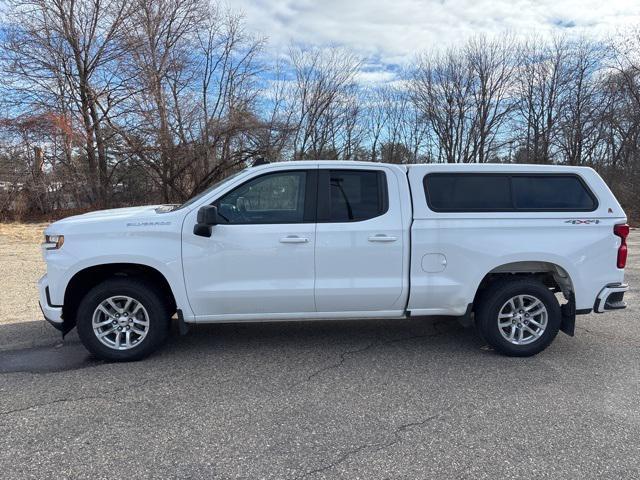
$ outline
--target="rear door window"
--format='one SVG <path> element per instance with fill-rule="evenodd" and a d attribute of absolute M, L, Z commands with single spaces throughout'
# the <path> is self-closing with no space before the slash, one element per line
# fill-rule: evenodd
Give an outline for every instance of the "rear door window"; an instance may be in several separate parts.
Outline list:
<path fill-rule="evenodd" d="M 318 207 L 318 221 L 327 222 L 351 222 L 367 220 L 384 214 L 388 208 L 388 197 L 385 174 L 381 171 L 361 170 L 337 170 L 321 170 L 319 176 L 319 190 L 321 194 Z"/>

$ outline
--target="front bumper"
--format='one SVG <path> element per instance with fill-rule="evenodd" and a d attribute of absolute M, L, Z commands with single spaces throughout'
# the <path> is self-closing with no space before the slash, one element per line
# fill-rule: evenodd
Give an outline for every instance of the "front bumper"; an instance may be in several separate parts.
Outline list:
<path fill-rule="evenodd" d="M 624 301 L 624 294 L 629 288 L 627 284 L 622 284 L 610 284 L 604 287 L 598 295 L 594 305 L 594 311 L 597 313 L 602 313 L 606 311 L 622 309 L 626 308 L 626 304 Z"/>
<path fill-rule="evenodd" d="M 46 273 L 38 282 L 39 300 L 40 307 L 46 320 L 57 329 L 62 331 L 64 327 L 64 321 L 62 317 L 62 306 L 51 305 L 48 290 L 48 281 Z"/>

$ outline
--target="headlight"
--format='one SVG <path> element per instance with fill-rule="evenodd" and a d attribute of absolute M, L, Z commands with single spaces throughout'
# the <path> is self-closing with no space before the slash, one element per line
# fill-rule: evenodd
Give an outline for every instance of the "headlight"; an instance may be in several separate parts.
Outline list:
<path fill-rule="evenodd" d="M 64 242 L 64 235 L 45 235 L 45 240 L 44 244 L 45 249 L 50 250 L 55 250 L 59 249 L 63 246 Z"/>

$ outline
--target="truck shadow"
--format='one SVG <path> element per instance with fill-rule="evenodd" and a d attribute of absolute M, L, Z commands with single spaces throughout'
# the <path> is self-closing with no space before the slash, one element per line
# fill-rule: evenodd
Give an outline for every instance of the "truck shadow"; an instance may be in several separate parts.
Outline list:
<path fill-rule="evenodd" d="M 482 343 L 472 328 L 463 328 L 454 318 L 440 317 L 431 317 L 406 320 L 347 320 L 192 325 L 187 334 L 180 337 L 175 321 L 169 341 L 160 351 L 142 362 L 153 362 L 170 359 L 185 361 L 205 355 L 236 353 L 240 355 L 259 352 L 270 354 L 292 350 L 303 350 L 319 354 L 338 345 L 348 346 L 357 343 L 368 345 L 391 345 L 411 342 L 425 349 L 436 349 L 451 353 L 462 350 L 479 352 Z M 74 329 L 63 341 L 59 333 L 42 321 L 0 325 L 0 374 L 15 372 L 48 373 L 81 369 L 106 363 L 93 357 L 83 348 Z M 27 339 L 36 334 L 31 345 L 16 343 L 15 339 Z M 14 339 L 13 343 L 6 343 L 9 338 Z"/>

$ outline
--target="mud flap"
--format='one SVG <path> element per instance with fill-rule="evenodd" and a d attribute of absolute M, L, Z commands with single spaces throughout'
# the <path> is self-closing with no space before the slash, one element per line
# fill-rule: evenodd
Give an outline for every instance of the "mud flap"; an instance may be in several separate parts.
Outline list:
<path fill-rule="evenodd" d="M 560 330 L 569 336 L 574 336 L 575 332 L 575 321 L 576 317 L 575 298 L 572 292 L 567 303 L 561 306 L 561 312 L 562 316 Z"/>
<path fill-rule="evenodd" d="M 59 329 L 62 333 L 62 339 L 63 337 L 63 340 L 67 333 L 68 333 L 76 326 L 75 322 L 68 321 L 64 320 L 62 326 L 63 327 Z"/>
<path fill-rule="evenodd" d="M 184 318 L 183 313 L 181 309 L 178 309 L 177 312 L 178 322 L 179 332 L 181 336 L 182 336 L 186 335 L 189 331 L 189 326 L 184 320 Z"/>
<path fill-rule="evenodd" d="M 470 328 L 474 326 L 474 320 L 472 311 L 473 305 L 472 303 L 469 303 L 465 312 L 462 316 L 456 317 L 459 324 L 464 328 Z"/>

